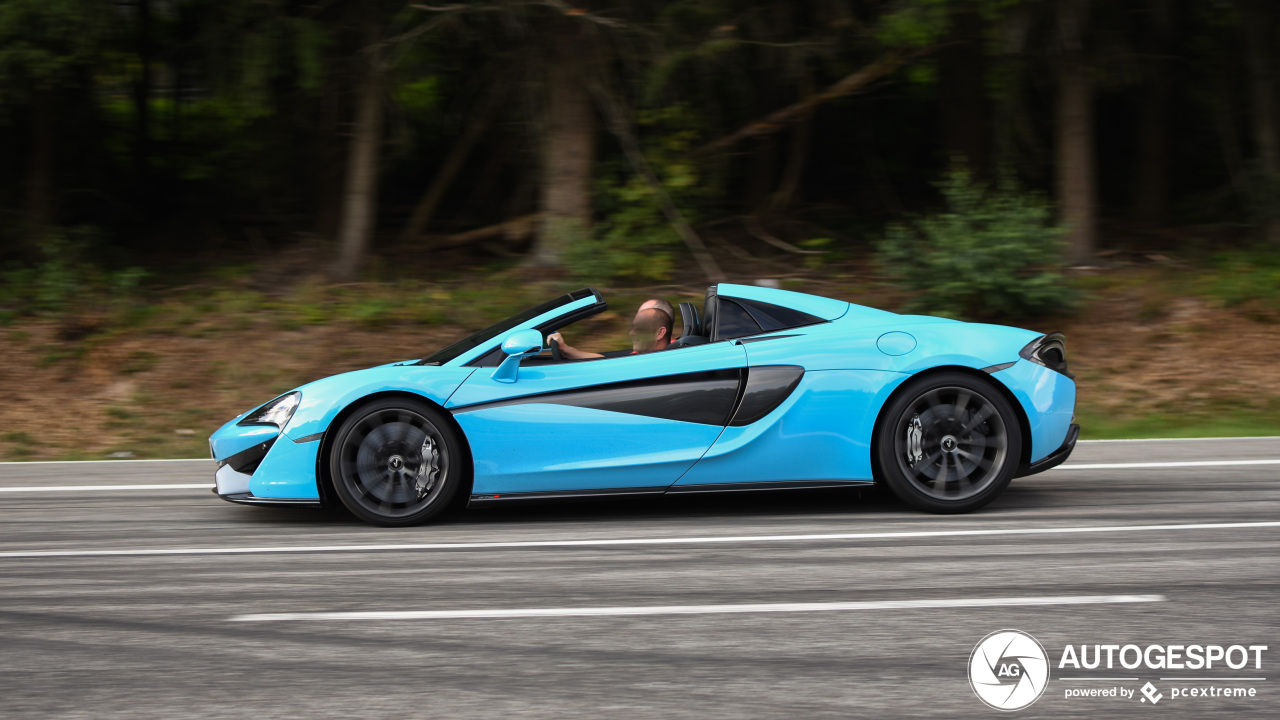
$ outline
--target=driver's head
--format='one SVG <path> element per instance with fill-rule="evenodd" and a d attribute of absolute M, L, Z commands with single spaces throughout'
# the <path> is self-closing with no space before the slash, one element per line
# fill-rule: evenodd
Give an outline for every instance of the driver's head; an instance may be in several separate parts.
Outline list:
<path fill-rule="evenodd" d="M 638 311 L 654 308 L 658 309 L 664 312 L 669 316 L 674 319 L 675 314 L 674 309 L 670 302 L 660 297 L 652 297 L 647 299 L 639 306 Z"/>
<path fill-rule="evenodd" d="M 630 333 L 633 345 L 633 350 L 637 353 L 645 353 L 665 349 L 669 343 L 673 325 L 673 320 L 670 314 L 658 308 L 641 308 L 635 315 Z"/>

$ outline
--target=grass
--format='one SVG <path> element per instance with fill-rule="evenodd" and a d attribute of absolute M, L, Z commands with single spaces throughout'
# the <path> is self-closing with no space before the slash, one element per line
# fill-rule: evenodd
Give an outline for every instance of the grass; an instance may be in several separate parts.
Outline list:
<path fill-rule="evenodd" d="M 89 390 L 104 394 L 79 406 L 85 420 L 107 433 L 91 448 L 38 431 L 0 433 L 0 459 L 99 459 L 111 453 L 130 453 L 136 458 L 207 457 L 207 437 L 223 420 L 282 391 L 325 374 L 412 357 L 578 285 L 571 282 L 532 282 L 515 269 L 484 269 L 438 281 L 422 278 L 333 285 L 302 279 L 288 286 L 257 282 L 248 268 L 220 268 L 188 286 L 139 288 L 127 295 L 94 300 L 92 288 L 59 310 L 46 305 L 24 309 L 9 290 L 0 290 L 0 309 L 9 323 L 0 336 L 28 365 L 19 377 L 44 378 L 53 408 L 63 384 L 91 375 L 100 379 Z M 1211 323 L 1179 325 L 1174 303 L 1197 297 L 1201 305 L 1257 314 L 1258 327 L 1271 327 L 1280 316 L 1280 259 L 1251 252 L 1206 257 L 1202 270 L 1176 266 L 1080 276 L 1072 280 L 1089 302 L 1123 297 L 1133 316 L 1147 326 L 1147 343 L 1211 334 Z M 1077 412 L 1084 439 L 1280 435 L 1280 396 L 1244 397 L 1235 377 L 1224 376 L 1224 386 L 1199 385 L 1187 408 L 1152 403 L 1145 388 L 1125 390 L 1139 395 L 1082 397 Z M 611 310 L 572 329 L 569 342 L 592 349 L 626 346 L 629 316 L 643 299 L 658 293 L 673 301 L 700 300 L 702 292 L 665 287 L 606 290 Z M 894 308 L 884 282 L 842 279 L 836 270 L 812 283 L 786 278 L 788 289 L 857 298 L 869 305 Z M 1104 388 L 1108 379 L 1141 371 L 1152 359 L 1135 355 L 1133 367 L 1120 363 L 1081 372 L 1081 387 Z M 88 335 L 59 340 L 56 327 L 89 327 Z M 8 425 L 22 427 L 23 414 Z"/>
<path fill-rule="evenodd" d="M 1246 252 L 1219 253 L 1212 258 L 1209 271 L 1198 274 L 1197 281 L 1194 286 L 1201 295 L 1217 300 L 1227 307 L 1232 307 L 1249 304 L 1271 311 L 1280 311 L 1280 255 L 1274 252 Z"/>
<path fill-rule="evenodd" d="M 0 440 L 7 444 L 7 455 L 14 459 L 25 459 L 32 456 L 37 442 L 29 433 L 22 431 L 8 431 L 0 434 Z"/>
<path fill-rule="evenodd" d="M 1150 414 L 1128 417 L 1100 412 L 1096 409 L 1082 406 L 1077 409 L 1077 421 L 1081 426 L 1081 440 L 1118 439 L 1225 437 L 1245 437 L 1280 436 L 1280 411 L 1243 410 L 1224 415 L 1184 415 Z"/>

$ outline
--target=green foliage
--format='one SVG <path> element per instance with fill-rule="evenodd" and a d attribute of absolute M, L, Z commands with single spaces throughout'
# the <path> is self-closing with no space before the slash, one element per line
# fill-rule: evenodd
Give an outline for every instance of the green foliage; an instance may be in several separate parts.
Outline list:
<path fill-rule="evenodd" d="M 311 95 L 321 91 L 328 69 L 325 54 L 332 41 L 332 29 L 313 17 L 293 15 L 286 3 L 251 0 L 232 0 L 223 11 L 210 13 L 201 28 L 203 50 L 213 57 L 221 54 L 226 61 L 212 63 L 208 68 L 219 97 L 235 103 L 235 115 L 242 119 L 266 117 L 280 111 L 280 100 L 290 97 L 281 89 L 296 87 Z"/>
<path fill-rule="evenodd" d="M 948 316 L 971 318 L 1026 317 L 1062 311 L 1071 307 L 1073 296 L 1056 268 L 1061 262 L 1063 230 L 1053 225 L 1050 203 L 1036 194 L 1023 191 L 1007 176 L 993 187 L 976 183 L 965 169 L 954 169 L 937 186 L 946 200 L 946 211 L 912 219 L 911 224 L 891 224 L 879 246 L 879 260 L 886 271 L 916 293 L 909 309 Z"/>
<path fill-rule="evenodd" d="M 936 42 L 948 29 L 952 6 L 956 4 L 953 0 L 915 0 L 911 2 L 897 3 L 894 9 L 882 18 L 876 33 L 878 39 L 886 45 L 893 47 L 903 47 L 924 46 Z"/>
<path fill-rule="evenodd" d="M 25 431 L 7 431 L 0 434 L 0 440 L 8 444 L 7 453 L 10 457 L 22 459 L 32 455 L 32 448 L 38 444 L 34 437 Z"/>
<path fill-rule="evenodd" d="M 1280 310 L 1280 252 L 1270 249 L 1265 250 L 1219 253 L 1213 257 L 1210 270 L 1200 278 L 1200 291 L 1203 295 L 1219 300 L 1226 308 L 1252 303 L 1274 310 Z"/>
<path fill-rule="evenodd" d="M 681 243 L 680 237 L 668 222 L 652 189 L 628 164 L 619 159 L 614 161 L 597 185 L 595 207 L 606 219 L 596 227 L 596 239 L 583 234 L 572 239 L 566 257 L 567 263 L 578 276 L 590 281 L 609 278 L 631 281 L 661 281 L 669 278 L 675 263 L 674 248 Z M 645 144 L 646 159 L 688 221 L 695 221 L 690 208 L 707 194 L 691 152 L 701 137 L 694 127 L 694 117 L 679 105 L 639 114 L 637 125 L 649 131 L 653 139 Z"/>
<path fill-rule="evenodd" d="M 396 97 L 409 116 L 419 120 L 428 119 L 438 113 L 441 100 L 440 96 L 439 77 L 429 76 L 414 79 L 401 84 L 396 91 Z"/>
<path fill-rule="evenodd" d="M 42 261 L 32 266 L 10 269 L 0 273 L 0 309 L 20 315 L 44 313 L 61 314 L 90 306 L 116 308 L 127 306 L 139 291 L 147 272 L 133 266 L 120 270 L 106 270 L 90 259 L 91 249 L 100 241 L 95 232 L 86 228 L 72 228 L 64 234 L 50 234 L 41 244 Z"/>
<path fill-rule="evenodd" d="M 99 59 L 104 45 L 112 33 L 115 17 L 110 5 L 96 0 L 6 0 L 0 3 L 0 83 L 6 91 L 0 95 L 0 101 L 10 100 L 14 90 L 53 89 L 77 82 L 77 70 L 89 67 Z"/>

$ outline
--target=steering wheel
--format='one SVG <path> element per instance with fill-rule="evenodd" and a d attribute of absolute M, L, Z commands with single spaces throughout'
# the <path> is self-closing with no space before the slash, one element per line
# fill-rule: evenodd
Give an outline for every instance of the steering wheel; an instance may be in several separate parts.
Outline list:
<path fill-rule="evenodd" d="M 563 362 L 563 356 L 558 341 L 551 339 L 549 341 L 549 345 L 553 359 L 557 362 Z"/>

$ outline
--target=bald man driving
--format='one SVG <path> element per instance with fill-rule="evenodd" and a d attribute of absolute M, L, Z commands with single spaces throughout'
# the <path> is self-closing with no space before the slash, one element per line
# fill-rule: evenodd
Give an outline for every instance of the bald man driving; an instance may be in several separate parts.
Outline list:
<path fill-rule="evenodd" d="M 643 302 L 636 312 L 630 333 L 632 340 L 632 354 L 640 354 L 664 350 L 670 345 L 674 321 L 673 316 L 674 310 L 669 302 L 661 298 L 650 298 Z M 605 357 L 601 354 L 584 351 L 567 345 L 559 332 L 549 334 L 546 342 L 557 342 L 563 355 L 571 359 L 588 359 Z"/>

